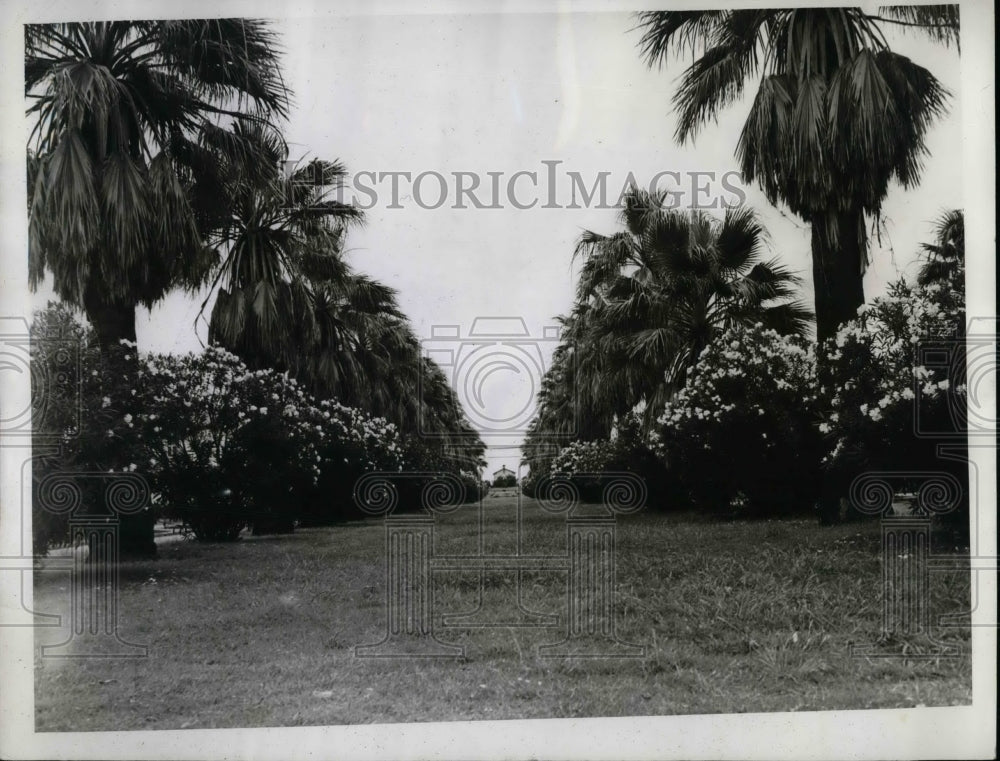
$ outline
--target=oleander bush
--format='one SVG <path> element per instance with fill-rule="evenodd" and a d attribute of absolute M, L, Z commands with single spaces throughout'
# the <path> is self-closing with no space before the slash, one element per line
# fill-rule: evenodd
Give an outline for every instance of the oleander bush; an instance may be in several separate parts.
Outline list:
<path fill-rule="evenodd" d="M 363 472 L 402 468 L 402 450 L 395 426 L 329 399 L 317 402 L 295 379 L 270 369 L 250 370 L 234 355 L 214 345 L 198 355 L 150 355 L 143 360 L 139 375 L 143 387 L 136 416 L 148 461 L 144 464 L 164 499 L 166 514 L 187 522 L 199 537 L 207 532 L 197 527 L 209 519 L 193 515 L 208 512 L 230 528 L 241 522 L 259 533 L 289 532 L 297 521 L 328 522 L 350 516 L 354 482 Z M 201 469 L 201 478 L 188 478 L 192 468 Z M 222 510 L 217 494 L 226 494 Z"/>
<path fill-rule="evenodd" d="M 68 513 L 48 510 L 36 487 L 49 474 L 56 472 L 136 472 L 148 481 L 154 499 L 142 518 L 150 522 L 162 517 L 180 520 L 200 541 L 233 541 L 245 527 L 261 534 L 289 530 L 300 520 L 331 522 L 353 515 L 353 484 L 361 474 L 375 470 L 396 472 L 404 468 L 403 443 L 394 425 L 332 400 L 315 401 L 294 379 L 272 370 L 250 370 L 234 355 L 212 345 L 201 353 L 136 355 L 126 350 L 123 360 L 137 363 L 134 372 L 124 373 L 104 364 L 90 332 L 65 305 L 53 303 L 36 314 L 32 329 L 33 389 L 36 407 L 33 517 L 35 552 L 42 554 L 52 545 L 68 541 Z M 89 493 L 88 479 L 79 479 L 88 506 L 99 496 Z"/>
<path fill-rule="evenodd" d="M 751 326 L 734 325 L 721 333 L 701 352 L 682 389 L 668 402 L 651 439 L 653 448 L 664 459 L 670 493 L 678 506 L 711 512 L 749 516 L 782 515 L 814 509 L 824 443 L 817 427 L 820 411 L 814 346 L 801 337 L 782 335 L 759 324 Z"/>
<path fill-rule="evenodd" d="M 902 280 L 892 284 L 886 294 L 861 309 L 858 317 L 844 324 L 824 348 L 829 370 L 829 410 L 819 428 L 827 438 L 828 450 L 823 463 L 845 497 L 853 478 L 864 471 L 912 472 L 913 482 L 895 481 L 902 489 L 919 489 L 921 473 L 942 471 L 952 474 L 963 486 L 968 480 L 965 439 L 967 424 L 965 273 L 960 255 L 955 257 L 940 277 L 913 286 Z M 962 524 L 968 516 L 968 495 L 964 487 L 952 516 Z M 950 456 L 942 456 L 938 446 L 947 442 Z"/>
<path fill-rule="evenodd" d="M 533 498 L 548 498 L 546 486 L 555 479 L 569 482 L 580 500 L 585 503 L 602 503 L 605 498 L 605 491 L 616 474 L 626 473 L 637 477 L 643 484 L 646 505 L 658 509 L 666 507 L 664 484 L 665 474 L 661 463 L 644 441 L 640 433 L 641 428 L 638 416 L 628 415 L 617 421 L 613 438 L 573 442 L 561 448 L 553 459 L 530 471 L 521 484 L 522 493 Z"/>
<path fill-rule="evenodd" d="M 65 305 L 52 304 L 35 315 L 32 354 L 35 397 L 42 414 L 36 413 L 36 450 L 41 456 L 35 460 L 35 484 L 57 470 L 138 473 L 149 482 L 153 499 L 145 519 L 152 521 L 163 517 L 180 521 L 200 541 L 233 541 L 248 527 L 256 533 L 288 532 L 297 524 L 321 525 L 364 516 L 355 503 L 355 483 L 368 472 L 393 474 L 401 510 L 421 510 L 423 491 L 447 474 L 447 499 L 457 504 L 478 501 L 486 491 L 475 464 L 447 454 L 441 444 L 403 436 L 393 423 L 330 399 L 315 400 L 294 378 L 270 369 L 250 370 L 237 356 L 213 345 L 198 353 L 136 355 L 134 346 L 126 347 L 125 361 L 137 363 L 128 374 L 103 365 L 91 332 Z M 40 553 L 68 539 L 68 514 L 45 510 L 43 500 L 34 499 L 35 550 Z"/>
<path fill-rule="evenodd" d="M 139 444 L 133 418 L 124 416 L 110 403 L 111 397 L 118 398 L 126 391 L 122 376 L 103 361 L 91 328 L 79 320 L 75 311 L 62 302 L 49 302 L 46 308 L 35 312 L 31 328 L 32 434 L 33 454 L 31 464 L 33 553 L 44 556 L 51 547 L 69 542 L 69 522 L 74 515 L 104 511 L 104 490 L 98 474 L 137 471 Z M 72 480 L 82 496 L 79 507 L 69 511 L 59 509 L 38 488 L 45 478 L 60 473 Z M 124 548 L 135 537 L 152 536 L 151 525 L 160 515 L 154 501 L 140 512 L 120 519 L 119 533 Z M 125 354 L 124 361 L 134 361 L 134 355 Z"/>

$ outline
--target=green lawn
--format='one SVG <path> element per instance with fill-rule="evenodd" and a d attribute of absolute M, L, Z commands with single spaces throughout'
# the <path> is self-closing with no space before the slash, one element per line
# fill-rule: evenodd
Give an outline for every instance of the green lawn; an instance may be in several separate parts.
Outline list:
<path fill-rule="evenodd" d="M 617 621 L 619 639 L 646 647 L 639 659 L 540 659 L 536 646 L 560 640 L 565 627 L 566 571 L 524 571 L 521 588 L 524 609 L 561 616 L 556 627 L 440 628 L 441 616 L 474 610 L 480 589 L 478 571 L 439 571 L 434 573 L 435 617 L 440 640 L 465 646 L 465 657 L 442 660 L 356 658 L 353 646 L 378 642 L 385 631 L 385 539 L 383 524 L 376 520 L 273 537 L 250 537 L 231 545 L 163 544 L 158 559 L 121 565 L 120 630 L 124 639 L 149 646 L 149 657 L 129 660 L 36 659 L 36 721 L 38 730 L 155 729 L 804 710 L 952 705 L 971 703 L 968 624 L 940 631 L 937 637 L 961 649 L 959 658 L 865 658 L 849 655 L 849 643 L 872 643 L 881 631 L 881 550 L 878 524 L 820 527 L 810 520 L 713 522 L 645 513 L 618 520 Z M 563 553 L 565 522 L 525 500 L 524 554 Z M 515 499 L 494 494 L 486 499 L 485 553 L 512 554 L 515 550 Z M 476 553 L 477 510 L 465 507 L 437 521 L 435 554 Z M 969 573 L 931 573 L 930 602 L 932 620 L 942 613 L 961 613 L 969 608 Z M 486 574 L 482 612 L 491 623 L 509 623 L 517 614 L 513 571 Z M 68 613 L 68 573 L 38 571 L 35 581 L 35 610 Z M 879 646 L 883 653 L 922 653 L 927 642 L 896 640 Z M 38 628 L 38 645 L 65 640 L 65 630 Z M 958 549 L 934 546 L 935 553 Z"/>

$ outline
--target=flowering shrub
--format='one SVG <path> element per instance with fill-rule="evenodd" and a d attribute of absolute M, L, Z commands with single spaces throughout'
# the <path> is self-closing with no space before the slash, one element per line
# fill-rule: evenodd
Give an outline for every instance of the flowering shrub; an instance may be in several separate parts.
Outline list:
<path fill-rule="evenodd" d="M 200 354 L 147 356 L 140 367 L 136 414 L 125 413 L 126 424 L 139 426 L 147 461 L 143 463 L 172 514 L 188 523 L 200 538 L 234 538 L 243 524 L 252 524 L 255 531 L 290 530 L 294 520 L 305 515 L 313 520 L 344 509 L 350 499 L 354 478 L 366 470 L 401 468 L 402 450 L 395 426 L 330 400 L 316 402 L 293 378 L 270 369 L 250 370 L 234 355 L 214 345 Z"/>
<path fill-rule="evenodd" d="M 582 502 L 600 502 L 603 491 L 602 479 L 596 474 L 627 469 L 627 464 L 623 461 L 628 458 L 624 448 L 617 440 L 601 439 L 589 441 L 576 441 L 561 449 L 551 463 L 550 472 L 553 476 L 567 477 L 574 484 Z"/>
<path fill-rule="evenodd" d="M 489 484 L 481 479 L 478 474 L 467 470 L 460 470 L 456 474 L 462 485 L 462 492 L 459 497 L 462 503 L 468 503 L 477 502 L 486 496 L 490 488 Z"/>
<path fill-rule="evenodd" d="M 36 398 L 45 403 L 44 431 L 58 431 L 59 453 L 36 461 L 35 482 L 51 471 L 139 472 L 152 486 L 154 507 L 141 516 L 151 541 L 153 521 L 162 515 L 183 521 L 199 540 L 233 541 L 247 525 L 259 532 L 290 531 L 296 521 L 323 524 L 355 516 L 353 490 L 358 478 L 366 472 L 448 471 L 462 479 L 464 501 L 473 501 L 483 494 L 477 464 L 464 465 L 415 438 L 404 439 L 394 424 L 329 399 L 315 400 L 295 379 L 273 370 L 251 370 L 236 356 L 214 345 L 195 355 L 137 354 L 134 344 L 126 347 L 120 358 L 128 367 L 104 364 L 88 330 L 66 306 L 53 304 L 35 316 L 32 353 Z M 68 516 L 43 511 L 37 498 L 34 524 L 38 551 L 68 538 Z M 420 509 L 419 486 L 401 502 L 401 509 Z M 80 363 L 66 365 L 63 348 L 69 342 Z M 44 379 L 59 376 L 63 383 L 42 385 Z M 413 483 L 400 479 L 411 492 Z"/>
<path fill-rule="evenodd" d="M 109 400 L 121 398 L 125 386 L 120 368 L 112 369 L 102 359 L 91 329 L 78 320 L 73 310 L 62 302 L 49 302 L 46 308 L 35 313 L 31 329 L 31 347 L 34 457 L 32 464 L 34 553 L 44 555 L 51 545 L 68 542 L 70 514 L 47 511 L 36 487 L 47 476 L 60 471 L 66 475 L 137 470 L 137 437 L 132 418 L 125 419 Z M 149 554 L 152 550 L 153 525 L 159 514 L 155 504 L 137 513 L 119 518 L 119 540 L 122 554 Z M 104 512 L 104 487 L 97 479 L 83 477 L 74 480 L 82 495 L 81 512 Z M 124 354 L 122 361 L 135 362 L 135 354 Z"/>
<path fill-rule="evenodd" d="M 551 466 L 551 472 L 558 475 L 571 476 L 581 473 L 595 473 L 607 470 L 616 456 L 618 447 L 615 442 L 605 439 L 590 441 L 576 441 L 563 448 L 554 459 Z"/>
<path fill-rule="evenodd" d="M 750 327 L 734 326 L 719 334 L 702 352 L 682 388 L 666 406 L 651 437 L 651 444 L 667 465 L 672 496 L 684 506 L 715 511 L 735 509 L 744 514 L 778 514 L 812 508 L 822 442 L 816 427 L 819 409 L 814 347 L 804 339 L 781 335 L 758 324 Z"/>
<path fill-rule="evenodd" d="M 298 419 L 298 407 L 305 405 L 303 395 L 295 384 L 269 371 L 249 372 L 238 358 L 214 346 L 199 354 L 177 355 L 154 354 L 143 358 L 132 395 L 137 405 L 122 415 L 128 424 L 137 426 L 145 460 L 140 464 L 164 502 L 167 515 L 184 521 L 199 539 L 216 541 L 236 538 L 242 527 L 257 520 L 272 522 L 278 510 L 289 510 L 289 497 L 303 488 L 310 459 L 315 467 L 314 438 Z"/>
<path fill-rule="evenodd" d="M 648 502 L 658 505 L 663 477 L 662 467 L 655 456 L 640 438 L 639 431 L 639 420 L 632 415 L 618 421 L 612 438 L 587 441 L 575 441 L 560 449 L 547 468 L 532 469 L 527 477 L 522 480 L 522 493 L 530 497 L 546 497 L 537 491 L 540 480 L 544 474 L 567 478 L 573 483 L 581 500 L 585 502 L 601 502 L 604 497 L 604 489 L 608 482 L 603 474 L 628 472 L 638 476 L 645 482 Z"/>
<path fill-rule="evenodd" d="M 481 462 L 446 450 L 440 443 L 417 436 L 404 438 L 402 445 L 402 465 L 397 468 L 384 468 L 383 470 L 399 470 L 399 478 L 393 482 L 399 496 L 396 512 L 416 511 L 424 508 L 427 489 L 432 489 L 438 476 L 448 474 L 442 483 L 448 483 L 447 489 L 434 490 L 435 500 L 440 500 L 445 493 L 449 495 L 444 503 L 454 505 L 475 502 L 483 498 L 489 489 L 479 476 Z"/>
<path fill-rule="evenodd" d="M 830 408 L 819 428 L 831 443 L 824 463 L 845 490 L 853 476 L 864 470 L 904 470 L 908 471 L 953 470 L 963 484 L 967 477 L 962 462 L 937 457 L 938 439 L 917 435 L 918 426 L 925 431 L 964 432 L 966 401 L 964 339 L 964 268 L 959 260 L 942 279 L 912 287 L 902 280 L 890 285 L 887 294 L 861 309 L 857 318 L 844 324 L 825 348 L 832 394 Z M 920 361 L 920 347 L 934 342 L 949 361 L 930 367 Z"/>

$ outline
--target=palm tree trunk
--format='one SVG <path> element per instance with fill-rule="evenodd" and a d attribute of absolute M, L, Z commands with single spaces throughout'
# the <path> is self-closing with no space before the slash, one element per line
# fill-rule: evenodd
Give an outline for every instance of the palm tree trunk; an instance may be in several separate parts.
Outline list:
<path fill-rule="evenodd" d="M 126 340 L 134 344 L 136 340 L 136 305 L 109 304 L 92 293 L 85 300 L 85 312 L 96 334 L 101 356 L 107 372 L 127 378 L 134 377 L 138 368 L 135 350 L 122 345 L 121 341 Z M 150 557 L 156 554 L 154 535 L 155 513 L 149 509 L 135 514 L 119 515 L 118 534 L 120 557 Z M 108 391 L 117 409 L 126 409 L 131 400 L 130 395 L 122 390 L 133 387 L 130 382 L 109 385 Z"/>
<path fill-rule="evenodd" d="M 863 216 L 861 210 L 851 210 L 846 212 L 833 212 L 815 215 L 812 220 L 812 251 L 817 339 L 820 343 L 835 336 L 840 324 L 857 316 L 858 309 L 864 302 L 862 261 L 865 254 L 863 247 Z"/>
<path fill-rule="evenodd" d="M 123 352 L 120 341 L 125 340 L 136 343 L 136 304 L 108 304 L 97 295 L 89 294 L 85 301 L 85 310 L 89 321 L 95 330 L 102 356 L 109 360 Z"/>
<path fill-rule="evenodd" d="M 814 215 L 812 222 L 812 254 L 818 344 L 834 338 L 840 325 L 857 316 L 858 309 L 864 302 L 862 264 L 864 253 L 861 236 L 863 216 L 858 210 Z M 846 497 L 852 474 L 828 471 L 824 475 L 818 506 L 820 522 L 826 524 L 838 522 L 841 510 L 841 499 Z M 818 351 L 817 362 L 820 385 L 829 389 L 833 383 L 823 352 Z"/>

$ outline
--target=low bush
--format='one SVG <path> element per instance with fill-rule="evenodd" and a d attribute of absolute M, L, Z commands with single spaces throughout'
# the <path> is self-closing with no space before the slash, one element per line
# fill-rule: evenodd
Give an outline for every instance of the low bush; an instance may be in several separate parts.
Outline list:
<path fill-rule="evenodd" d="M 34 451 L 31 470 L 33 497 L 32 517 L 34 554 L 44 555 L 51 547 L 69 542 L 70 520 L 86 513 L 104 513 L 107 508 L 104 475 L 119 472 L 135 472 L 140 461 L 140 444 L 133 419 L 122 415 L 110 399 L 122 399 L 129 391 L 120 370 L 106 364 L 102 358 L 92 330 L 80 321 L 72 309 L 61 302 L 50 302 L 46 308 L 35 313 L 31 329 L 32 431 Z M 149 554 L 152 550 L 152 524 L 160 517 L 155 502 L 137 513 L 118 516 L 119 547 L 122 554 Z M 60 510 L 39 493 L 38 487 L 45 477 L 65 473 L 81 496 L 80 506 L 72 510 Z M 125 356 L 125 361 L 134 361 L 134 354 Z"/>
<path fill-rule="evenodd" d="M 950 517 L 967 526 L 968 509 L 966 447 L 967 411 L 964 265 L 958 257 L 941 277 L 912 287 L 902 280 L 890 285 L 887 294 L 862 309 L 857 318 L 844 324 L 824 349 L 830 376 L 830 409 L 819 428 L 828 439 L 828 453 L 823 461 L 832 482 L 838 485 L 844 497 L 853 478 L 864 471 L 910 472 L 916 475 L 912 483 L 897 482 L 893 485 L 906 490 L 919 488 L 922 474 L 938 471 L 949 473 L 964 486 Z M 939 444 L 949 442 L 949 457 L 939 453 Z"/>
<path fill-rule="evenodd" d="M 638 478 L 643 484 L 646 504 L 657 509 L 664 507 L 664 470 L 662 464 L 641 438 L 638 419 L 634 416 L 627 416 L 617 422 L 613 438 L 573 442 L 562 448 L 553 459 L 530 471 L 521 484 L 522 493 L 533 498 L 546 498 L 544 476 L 548 475 L 569 481 L 581 501 L 587 503 L 602 503 L 605 499 L 605 490 L 610 484 L 615 474 L 627 473 Z"/>
<path fill-rule="evenodd" d="M 667 405 L 651 441 L 668 469 L 668 484 L 674 498 L 685 508 L 750 516 L 781 515 L 814 509 L 824 444 L 817 428 L 820 416 L 814 347 L 808 341 L 757 326 L 734 326 L 719 334 L 702 352 L 682 388 Z"/>
<path fill-rule="evenodd" d="M 362 473 L 373 470 L 398 470 L 402 465 L 402 450 L 394 426 L 331 400 L 315 401 L 294 379 L 271 370 L 250 370 L 234 355 L 214 346 L 199 354 L 146 356 L 139 371 L 142 392 L 136 396 L 135 421 L 147 460 L 143 466 L 163 499 L 165 515 L 184 521 L 199 539 L 217 541 L 238 536 L 240 526 L 250 526 L 255 533 L 290 532 L 297 521 L 330 522 L 351 516 L 353 484 Z"/>
<path fill-rule="evenodd" d="M 36 414 L 38 427 L 37 453 L 52 453 L 35 461 L 35 484 L 51 472 L 136 472 L 149 482 L 155 506 L 121 524 L 142 523 L 144 535 L 153 536 L 150 523 L 161 516 L 179 520 L 201 541 L 233 541 L 247 526 L 257 533 L 288 532 L 298 523 L 327 524 L 364 515 L 354 503 L 354 490 L 359 478 L 370 472 L 396 474 L 400 510 L 420 509 L 422 494 L 438 472 L 448 474 L 455 502 L 472 502 L 484 495 L 478 463 L 466 463 L 415 437 L 405 440 L 393 424 L 330 399 L 317 401 L 292 377 L 269 369 L 251 370 L 236 356 L 214 345 L 199 353 L 136 355 L 134 346 L 125 349 L 125 358 L 136 365 L 128 374 L 104 366 L 89 330 L 63 305 L 53 304 L 36 315 L 32 357 L 35 400 L 44 407 L 44 415 Z M 35 551 L 68 541 L 69 516 L 44 509 L 43 500 L 35 499 Z M 432 475 L 408 479 L 414 472 Z"/>

